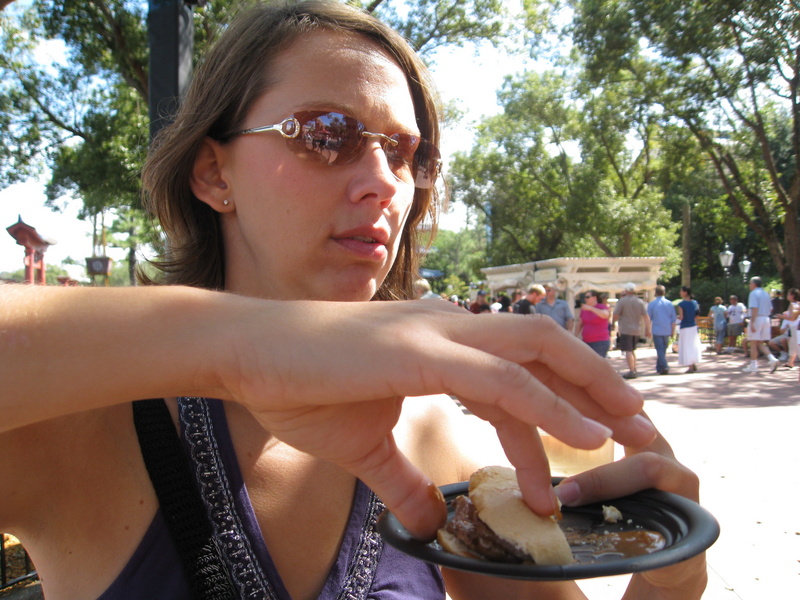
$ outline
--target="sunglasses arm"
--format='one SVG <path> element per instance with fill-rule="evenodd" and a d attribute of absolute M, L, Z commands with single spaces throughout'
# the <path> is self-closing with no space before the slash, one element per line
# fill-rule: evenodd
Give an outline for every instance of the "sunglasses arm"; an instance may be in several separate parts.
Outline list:
<path fill-rule="evenodd" d="M 239 131 L 234 133 L 233 136 L 244 135 L 263 132 L 276 131 L 280 133 L 285 138 L 292 139 L 298 137 L 300 130 L 300 123 L 294 116 L 290 116 L 279 123 L 273 125 L 257 127 Z"/>

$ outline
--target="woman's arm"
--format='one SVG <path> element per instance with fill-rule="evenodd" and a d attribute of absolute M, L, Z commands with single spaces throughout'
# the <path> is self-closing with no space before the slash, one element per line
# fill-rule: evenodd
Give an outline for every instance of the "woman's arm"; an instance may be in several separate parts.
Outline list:
<path fill-rule="evenodd" d="M 410 531 L 422 538 L 432 535 L 444 517 L 444 504 L 432 494 L 433 485 L 398 449 L 391 434 L 405 397 L 441 393 L 458 396 L 473 413 L 492 423 L 510 461 L 522 474 L 521 485 L 526 502 L 539 514 L 550 514 L 555 503 L 546 462 L 534 424 L 574 447 L 589 448 L 600 446 L 612 430 L 619 443 L 644 444 L 655 434 L 651 425 L 635 417 L 642 405 L 641 395 L 625 384 L 605 361 L 547 317 L 520 319 L 514 315 L 472 315 L 440 301 L 344 303 L 320 302 L 277 302 L 180 287 L 116 288 L 53 288 L 4 286 L 0 292 L 0 372 L 2 427 L 5 431 L 58 416 L 142 398 L 197 394 L 235 401 L 248 408 L 267 430 L 286 443 L 345 468 L 373 488 Z"/>
<path fill-rule="evenodd" d="M 790 305 L 786 312 L 781 316 L 788 321 L 792 321 L 797 320 L 800 315 L 800 303 L 795 302 Z"/>
<path fill-rule="evenodd" d="M 0 287 L 0 385 L 4 391 L 0 400 L 0 432 L 56 417 L 143 398 L 188 394 L 218 395 L 222 392 L 217 372 L 221 349 L 219 336 L 210 336 L 211 325 L 228 310 L 230 296 L 181 287 L 121 288 L 70 288 L 6 285 Z"/>

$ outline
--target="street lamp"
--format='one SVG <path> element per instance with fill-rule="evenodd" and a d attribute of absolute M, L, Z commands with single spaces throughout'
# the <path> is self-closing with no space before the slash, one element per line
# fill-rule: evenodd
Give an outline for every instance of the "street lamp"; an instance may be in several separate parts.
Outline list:
<path fill-rule="evenodd" d="M 742 275 L 745 288 L 747 284 L 747 276 L 751 267 L 752 263 L 748 259 L 746 255 L 745 255 L 742 261 L 738 262 L 739 269 Z"/>
<path fill-rule="evenodd" d="M 725 276 L 725 298 L 724 302 L 728 303 L 728 280 L 730 275 L 730 271 L 734 257 L 734 253 L 729 248 L 728 243 L 726 243 L 723 251 L 719 253 L 719 257 L 720 263 L 724 270 Z"/>

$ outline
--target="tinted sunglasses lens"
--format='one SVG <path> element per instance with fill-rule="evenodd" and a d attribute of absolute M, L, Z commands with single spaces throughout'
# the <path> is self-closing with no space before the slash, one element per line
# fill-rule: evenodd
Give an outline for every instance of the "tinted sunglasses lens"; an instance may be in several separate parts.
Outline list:
<path fill-rule="evenodd" d="M 299 133 L 294 138 L 287 138 L 288 145 L 298 156 L 322 162 L 328 165 L 343 165 L 358 159 L 371 135 L 364 136 L 365 126 L 355 119 L 337 112 L 301 112 L 294 115 L 299 123 Z M 385 140 L 381 144 L 385 152 L 391 169 L 397 178 L 416 187 L 425 189 L 433 187 L 439 171 L 440 155 L 438 148 L 426 140 L 410 134 L 397 133 L 390 136 L 391 141 Z"/>
<path fill-rule="evenodd" d="M 391 168 L 399 180 L 412 184 L 416 187 L 426 189 L 433 187 L 437 176 L 440 162 L 440 155 L 438 149 L 431 143 L 417 136 L 406 134 L 395 134 L 389 137 L 396 143 L 387 143 L 384 147 Z"/>
<path fill-rule="evenodd" d="M 365 138 L 360 134 L 363 130 L 363 125 L 354 119 L 338 113 L 330 112 L 326 113 L 308 112 L 304 112 L 294 115 L 300 124 L 299 134 L 294 138 L 286 140 L 289 145 L 299 156 L 315 159 L 329 165 L 344 164 L 353 160 L 361 150 Z"/>

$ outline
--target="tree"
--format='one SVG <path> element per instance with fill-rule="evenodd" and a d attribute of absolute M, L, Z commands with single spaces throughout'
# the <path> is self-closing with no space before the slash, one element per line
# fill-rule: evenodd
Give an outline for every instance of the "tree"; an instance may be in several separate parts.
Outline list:
<path fill-rule="evenodd" d="M 450 293 L 455 293 L 462 297 L 467 290 L 470 283 L 481 279 L 480 268 L 485 265 L 485 256 L 483 250 L 483 246 L 478 230 L 466 230 L 455 232 L 444 230 L 438 230 L 434 243 L 429 249 L 423 260 L 423 266 L 428 269 L 439 270 L 445 274 L 441 286 L 436 282 L 431 282 L 435 292 L 448 292 L 447 286 L 451 285 L 455 289 Z"/>
<path fill-rule="evenodd" d="M 456 198 L 483 213 L 490 233 L 489 250 L 492 264 L 506 264 L 562 256 L 645 256 L 667 256 L 666 268 L 674 273 L 678 263 L 675 248 L 676 229 L 662 204 L 663 192 L 652 184 L 663 164 L 658 159 L 659 129 L 639 112 L 632 89 L 622 89 L 604 94 L 581 97 L 579 81 L 565 74 L 530 72 L 508 80 L 499 95 L 505 112 L 482 123 L 478 140 L 469 154 L 458 154 L 451 169 L 454 177 L 453 190 Z M 620 109 L 621 97 L 632 99 Z"/>
<path fill-rule="evenodd" d="M 766 248 L 785 289 L 800 284 L 800 165 L 796 159 L 800 150 L 800 52 L 800 9 L 793 0 L 574 0 L 573 40 L 586 60 L 587 79 L 596 90 L 616 87 L 622 81 L 634 80 L 654 91 L 650 110 L 665 122 L 678 122 L 689 128 L 714 170 L 732 217 L 742 222 Z"/>

